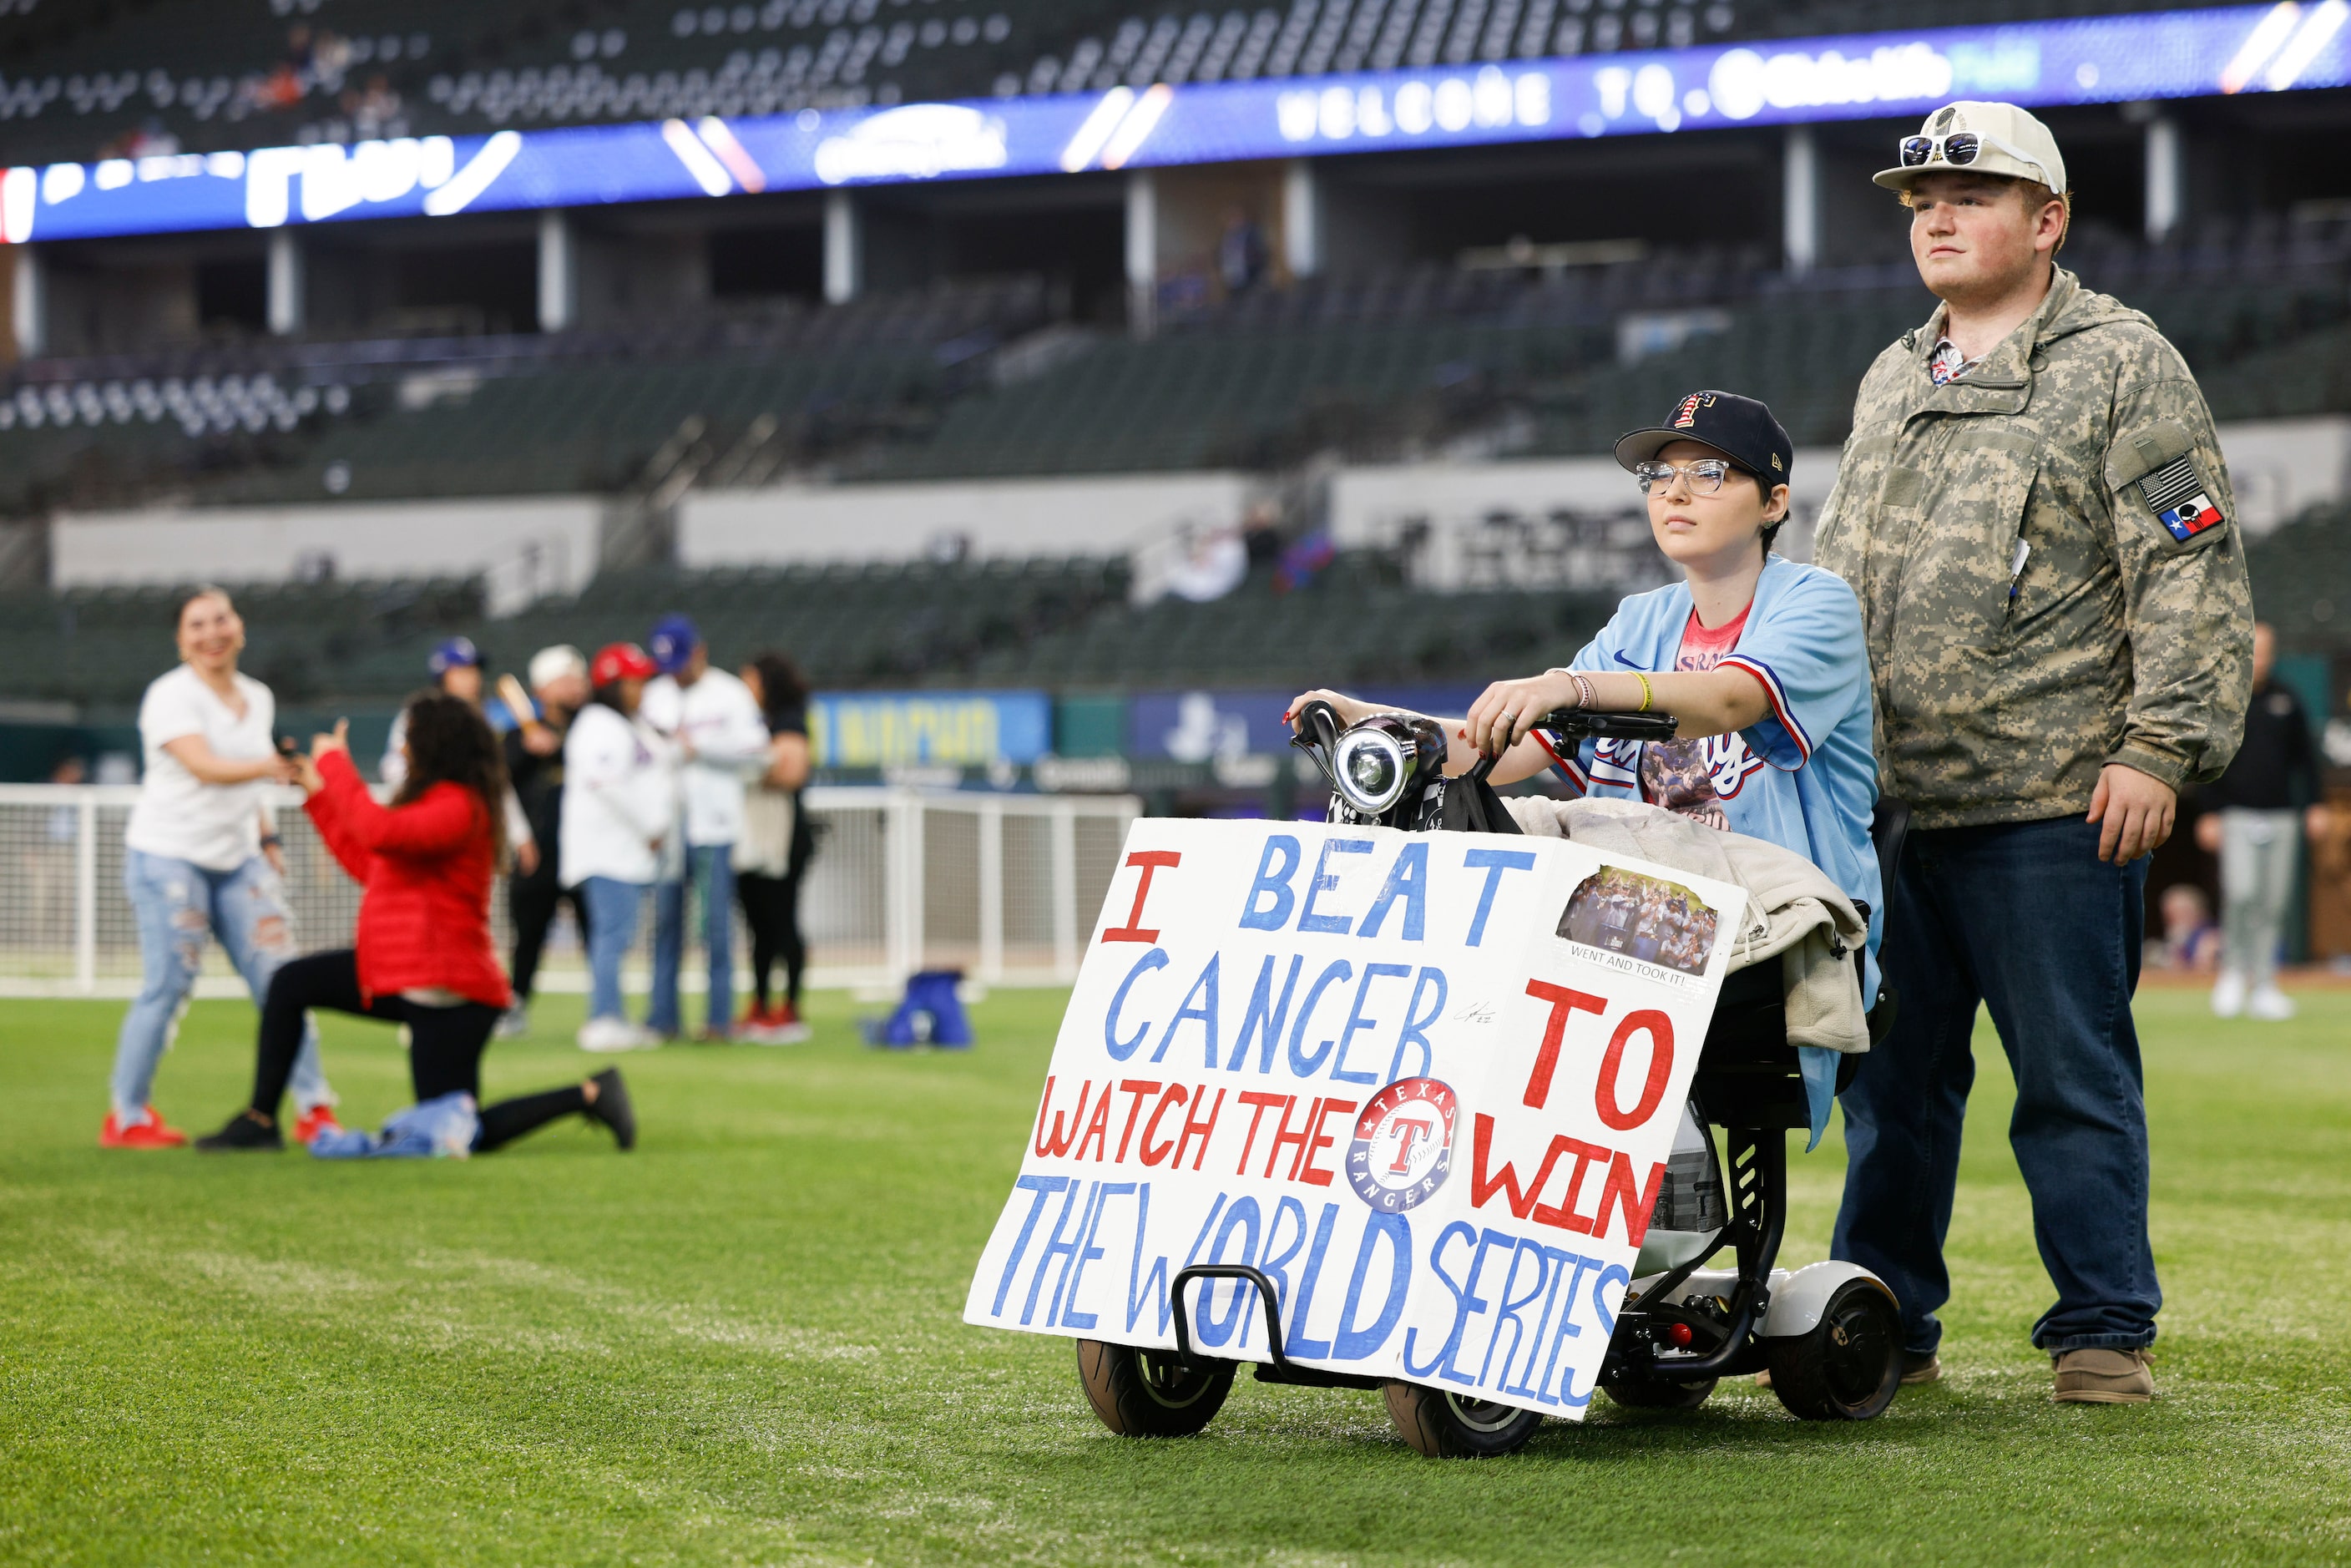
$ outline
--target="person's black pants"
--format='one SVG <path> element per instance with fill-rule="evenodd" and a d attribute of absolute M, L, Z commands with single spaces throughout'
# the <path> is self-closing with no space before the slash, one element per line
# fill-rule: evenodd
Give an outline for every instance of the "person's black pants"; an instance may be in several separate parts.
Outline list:
<path fill-rule="evenodd" d="M 763 1009 L 769 1001 L 772 969 L 780 959 L 786 970 L 785 999 L 796 1009 L 800 995 L 807 952 L 799 924 L 799 877 L 796 874 L 778 878 L 753 873 L 737 873 L 737 892 L 750 934 L 751 985 L 756 1004 Z"/>
<path fill-rule="evenodd" d="M 310 955 L 282 965 L 271 983 L 261 1016 L 252 1110 L 275 1120 L 303 1036 L 305 1016 L 311 1008 L 322 1008 L 406 1025 L 411 1032 L 410 1062 L 413 1090 L 418 1103 L 462 1090 L 479 1103 L 479 1061 L 501 1012 L 495 1007 L 470 1001 L 444 1007 L 419 1004 L 395 995 L 361 996 L 354 950 L 335 950 Z M 558 1117 L 586 1109 L 584 1092 L 577 1085 L 482 1106 L 477 1150 L 491 1150 Z"/>
<path fill-rule="evenodd" d="M 546 938 L 560 904 L 570 903 L 584 946 L 589 927 L 587 904 L 577 890 L 559 886 L 557 853 L 543 846 L 538 869 L 528 876 L 514 875 L 507 882 L 510 915 L 515 932 L 511 966 L 512 988 L 517 1003 L 528 1001 L 531 996 Z"/>

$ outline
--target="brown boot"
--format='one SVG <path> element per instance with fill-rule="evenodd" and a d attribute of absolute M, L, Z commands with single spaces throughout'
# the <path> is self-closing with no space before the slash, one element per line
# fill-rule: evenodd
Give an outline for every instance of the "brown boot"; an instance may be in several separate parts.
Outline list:
<path fill-rule="evenodd" d="M 2144 1348 L 2081 1348 L 2060 1353 L 2053 1357 L 2054 1374 L 2053 1401 L 2062 1403 L 2147 1404 L 2156 1394 L 2148 1356 Z"/>

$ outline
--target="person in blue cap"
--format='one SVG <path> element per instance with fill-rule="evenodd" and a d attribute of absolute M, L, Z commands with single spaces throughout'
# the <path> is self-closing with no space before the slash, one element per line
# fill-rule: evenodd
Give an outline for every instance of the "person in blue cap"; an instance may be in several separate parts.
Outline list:
<path fill-rule="evenodd" d="M 437 643 L 426 662 L 434 689 L 481 707 L 485 685 L 480 653 L 472 640 L 457 634 Z M 385 785 L 396 791 L 404 780 L 406 767 L 404 749 L 406 715 L 404 705 L 402 712 L 395 716 L 379 768 L 379 777 Z"/>
<path fill-rule="evenodd" d="M 495 733 L 501 736 L 518 722 L 502 701 L 493 698 L 486 702 L 486 683 L 482 654 L 470 638 L 455 634 L 438 643 L 426 661 L 434 690 L 463 700 L 482 712 Z M 541 855 L 528 819 L 509 788 L 506 812 L 507 841 L 516 869 L 527 876 L 535 872 Z M 387 789 L 397 793 L 406 780 L 407 706 L 405 703 L 388 731 L 386 748 L 379 766 L 379 778 Z"/>
<path fill-rule="evenodd" d="M 712 668 L 706 645 L 693 621 L 674 613 L 657 622 L 646 648 L 662 674 L 645 686 L 639 714 L 677 747 L 683 810 L 683 855 L 666 855 L 656 890 L 653 988 L 647 1028 L 672 1038 L 684 1031 L 677 984 L 686 928 L 686 886 L 699 890 L 707 960 L 708 992 L 702 1039 L 721 1040 L 733 1036 L 732 909 L 735 894 L 732 853 L 743 831 L 746 788 L 768 768 L 769 735 L 759 705 L 744 682 L 726 670 Z"/>

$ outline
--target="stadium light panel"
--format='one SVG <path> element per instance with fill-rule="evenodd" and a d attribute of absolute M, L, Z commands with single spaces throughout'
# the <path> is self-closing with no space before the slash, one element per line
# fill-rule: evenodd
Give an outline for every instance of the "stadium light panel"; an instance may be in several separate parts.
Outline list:
<path fill-rule="evenodd" d="M 741 118 L 590 126 L 310 148 L 285 148 L 10 170 L 0 177 L 0 240 L 55 239 L 724 196 L 744 193 L 1175 165 L 1916 115 L 1953 98 L 1989 98 L 2043 107 L 2351 86 L 2351 0 L 2280 4 L 1681 48 L 1492 64 L 1105 90 L 1102 92 Z"/>

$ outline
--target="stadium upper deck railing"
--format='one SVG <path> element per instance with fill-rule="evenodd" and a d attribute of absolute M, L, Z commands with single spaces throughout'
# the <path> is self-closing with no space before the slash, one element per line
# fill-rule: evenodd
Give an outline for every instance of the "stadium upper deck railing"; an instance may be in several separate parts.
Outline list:
<path fill-rule="evenodd" d="M 1045 796 L 827 786 L 802 797 L 820 836 L 800 903 L 813 986 L 892 987 L 920 968 L 957 968 L 985 983 L 1008 986 L 1065 984 L 1075 977 L 1084 935 L 1108 888 L 1129 823 L 1141 810 L 1134 797 Z M 121 889 L 124 828 L 136 787 L 0 785 L 0 997 L 130 997 L 140 987 L 141 957 L 132 910 Z M 298 940 L 306 951 L 350 942 L 360 891 L 333 861 L 300 809 L 298 791 L 284 791 L 278 811 Z M 540 973 L 540 990 L 583 990 L 585 969 L 566 916 Z M 209 948 L 198 995 L 240 996 L 243 988 L 215 944 Z M 511 941 L 504 894 L 494 898 L 493 925 L 502 955 Z M 647 910 L 632 965 L 641 984 L 652 925 Z M 690 988 L 705 967 L 691 955 L 684 969 Z"/>

